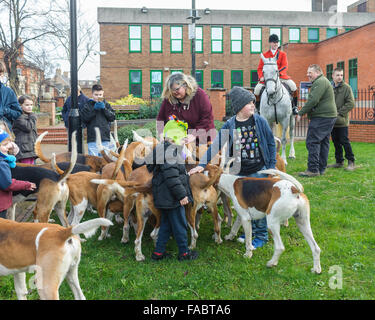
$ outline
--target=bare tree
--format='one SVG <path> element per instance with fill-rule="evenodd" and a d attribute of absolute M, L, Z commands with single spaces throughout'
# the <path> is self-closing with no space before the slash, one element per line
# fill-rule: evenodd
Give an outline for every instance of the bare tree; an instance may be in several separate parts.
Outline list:
<path fill-rule="evenodd" d="M 0 17 L 1 21 L 0 28 L 0 47 L 4 54 L 3 58 L 7 71 L 9 77 L 10 85 L 15 92 L 19 95 L 19 87 L 20 83 L 16 68 L 22 63 L 20 59 L 24 53 L 22 51 L 26 44 L 33 43 L 34 47 L 38 41 L 48 36 L 52 35 L 53 31 L 46 28 L 46 18 L 50 11 L 50 7 L 47 2 L 39 0 L 0 0 Z"/>
<path fill-rule="evenodd" d="M 59 49 L 62 48 L 63 50 L 57 50 L 57 53 L 60 59 L 70 61 L 70 0 L 51 0 L 53 10 L 48 18 L 48 29 L 52 31 L 59 44 Z M 78 3 L 77 22 L 77 33 L 78 65 L 78 71 L 89 57 L 92 53 L 96 52 L 95 48 L 98 43 L 98 38 L 96 30 L 97 24 L 96 20 L 91 23 L 86 20 L 79 4 Z"/>

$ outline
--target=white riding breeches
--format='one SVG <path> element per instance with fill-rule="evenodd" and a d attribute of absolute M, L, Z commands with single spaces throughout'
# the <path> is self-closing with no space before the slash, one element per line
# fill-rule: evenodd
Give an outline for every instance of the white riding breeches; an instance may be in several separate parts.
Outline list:
<path fill-rule="evenodd" d="M 295 82 L 291 79 L 288 79 L 288 80 L 280 78 L 281 82 L 286 83 L 289 87 L 292 92 L 296 91 L 297 89 Z M 254 95 L 259 96 L 261 90 L 264 86 L 264 83 L 261 83 L 259 81 L 254 89 Z"/>

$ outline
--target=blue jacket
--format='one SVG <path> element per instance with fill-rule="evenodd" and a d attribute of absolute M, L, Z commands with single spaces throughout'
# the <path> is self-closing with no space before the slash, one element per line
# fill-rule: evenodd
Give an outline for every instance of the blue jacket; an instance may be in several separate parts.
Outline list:
<path fill-rule="evenodd" d="M 0 190 L 6 190 L 12 184 L 12 180 L 11 171 L 9 166 L 7 162 L 1 157 L 0 158 Z"/>
<path fill-rule="evenodd" d="M 254 113 L 254 117 L 256 129 L 260 142 L 259 146 L 267 169 L 275 168 L 276 164 L 276 147 L 273 134 L 265 118 Z M 234 141 L 233 137 L 235 130 L 235 116 L 234 116 L 227 121 L 220 130 L 214 141 L 210 146 L 205 154 L 200 161 L 199 166 L 205 167 L 218 152 L 219 152 L 226 142 L 228 142 L 228 151 L 232 150 L 233 142 Z"/>
<path fill-rule="evenodd" d="M 62 112 L 62 116 L 65 124 L 65 127 L 68 128 L 69 117 L 69 113 L 71 108 L 71 96 L 69 96 L 65 102 L 63 106 Z M 78 106 L 79 112 L 83 107 L 88 101 L 90 99 L 81 92 L 79 96 L 78 97 Z"/>
<path fill-rule="evenodd" d="M 1 82 L 0 85 L 0 120 L 4 120 L 7 124 L 10 130 L 11 128 L 12 130 L 12 125 L 14 120 L 15 120 L 22 114 L 22 110 L 20 106 L 19 105 L 16 94 L 14 92 L 11 88 L 4 86 Z"/>

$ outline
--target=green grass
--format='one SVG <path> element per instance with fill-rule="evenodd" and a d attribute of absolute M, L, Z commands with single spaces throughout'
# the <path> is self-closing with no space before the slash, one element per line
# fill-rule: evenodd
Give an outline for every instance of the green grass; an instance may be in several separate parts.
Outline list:
<path fill-rule="evenodd" d="M 341 169 L 327 169 L 325 176 L 311 178 L 298 178 L 303 185 L 310 200 L 312 229 L 316 240 L 321 249 L 322 275 L 317 275 L 310 272 L 312 265 L 312 253 L 292 218 L 289 222 L 289 227 L 281 227 L 281 235 L 286 249 L 279 261 L 279 265 L 271 269 L 266 267 L 266 263 L 273 255 L 273 239 L 263 248 L 255 250 L 252 259 L 245 259 L 243 255 L 245 251 L 244 245 L 234 241 L 225 241 L 219 246 L 212 240 L 213 224 L 210 214 L 206 214 L 202 217 L 197 244 L 197 250 L 200 254 L 198 260 L 186 262 L 178 262 L 176 258 L 177 247 L 172 239 L 168 245 L 168 250 L 175 254 L 171 260 L 155 262 L 150 259 L 153 248 L 153 243 L 149 235 L 152 230 L 148 225 L 143 236 L 142 249 L 147 261 L 136 263 L 134 252 L 134 233 L 132 229 L 129 244 L 121 244 L 122 226 L 117 224 L 110 229 L 112 237 L 101 242 L 97 240 L 99 232 L 92 238 L 82 244 L 82 256 L 79 270 L 80 284 L 87 299 L 130 299 L 244 299 L 248 300 L 287 299 L 327 300 L 332 299 L 375 299 L 375 180 L 375 144 L 353 143 L 353 150 L 357 159 L 356 163 L 358 167 L 354 172 L 348 172 Z M 297 142 L 296 147 L 297 160 L 289 160 L 287 172 L 297 177 L 297 173 L 306 169 L 307 153 L 304 142 Z M 16 299 L 12 276 L 0 277 L 0 299 Z M 65 280 L 60 289 L 60 299 L 74 299 Z M 330 284 L 337 284 L 332 277 L 337 274 L 337 267 L 342 271 L 342 288 L 334 289 Z M 222 225 L 222 237 L 229 233 L 229 227 Z M 39 299 L 35 289 L 27 298 Z M 85 219 L 96 218 L 94 214 L 86 213 Z M 334 161 L 332 144 L 329 163 Z"/>

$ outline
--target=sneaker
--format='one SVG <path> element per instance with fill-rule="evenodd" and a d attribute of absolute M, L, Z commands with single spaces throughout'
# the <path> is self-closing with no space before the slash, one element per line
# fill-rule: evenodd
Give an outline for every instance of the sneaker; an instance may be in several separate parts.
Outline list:
<path fill-rule="evenodd" d="M 262 247 L 268 242 L 263 240 L 256 238 L 252 241 L 252 244 L 255 250 L 256 249 Z"/>
<path fill-rule="evenodd" d="M 318 176 L 321 174 L 318 172 L 312 172 L 308 170 L 307 170 L 303 172 L 301 172 L 300 171 L 299 176 L 308 177 L 313 177 Z"/>
<path fill-rule="evenodd" d="M 245 241 L 245 234 L 243 234 L 237 238 L 237 241 L 241 243 L 244 243 Z"/>
<path fill-rule="evenodd" d="M 195 251 L 193 251 L 189 250 L 189 251 L 179 255 L 178 258 L 179 261 L 189 260 L 193 260 L 197 259 L 198 255 L 199 254 Z"/>
<path fill-rule="evenodd" d="M 355 165 L 354 161 L 348 161 L 348 166 L 344 169 L 348 171 L 353 171 L 355 169 Z"/>
<path fill-rule="evenodd" d="M 172 255 L 166 252 L 163 253 L 153 252 L 151 256 L 151 259 L 157 261 L 170 258 L 171 256 Z"/>

